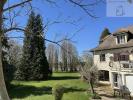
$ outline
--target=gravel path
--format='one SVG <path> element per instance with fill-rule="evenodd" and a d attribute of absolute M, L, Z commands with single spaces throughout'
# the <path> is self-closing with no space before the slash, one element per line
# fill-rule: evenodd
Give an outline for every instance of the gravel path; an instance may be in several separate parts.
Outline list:
<path fill-rule="evenodd" d="M 100 84 L 99 86 L 95 88 L 96 93 L 97 93 L 101 96 L 102 100 L 129 100 L 127 99 L 121 99 L 117 97 L 114 97 L 113 92 L 113 91 L 110 85 L 103 85 L 101 86 Z"/>

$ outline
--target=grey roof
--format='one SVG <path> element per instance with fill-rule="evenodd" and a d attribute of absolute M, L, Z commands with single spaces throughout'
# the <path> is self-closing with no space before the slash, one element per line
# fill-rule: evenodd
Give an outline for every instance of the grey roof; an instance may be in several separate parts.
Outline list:
<path fill-rule="evenodd" d="M 120 33 L 124 33 L 122 32 L 126 33 L 131 32 L 129 33 L 133 34 L 133 26 L 130 26 L 126 28 L 122 28 L 118 30 L 110 35 L 104 38 L 104 41 L 97 46 L 96 48 L 90 50 L 93 52 L 94 51 L 106 50 L 115 49 L 124 48 L 133 47 L 133 39 L 128 40 L 128 42 L 124 44 L 116 44 L 115 38 L 114 34 Z"/>

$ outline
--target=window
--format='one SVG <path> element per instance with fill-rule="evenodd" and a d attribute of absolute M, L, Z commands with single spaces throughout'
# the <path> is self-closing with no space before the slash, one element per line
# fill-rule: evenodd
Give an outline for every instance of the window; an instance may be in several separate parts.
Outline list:
<path fill-rule="evenodd" d="M 105 58 L 105 54 L 101 54 L 100 57 L 100 61 L 105 61 L 106 59 Z"/>
<path fill-rule="evenodd" d="M 114 61 L 129 61 L 129 55 L 122 55 L 119 53 L 115 53 L 114 56 Z"/>
<path fill-rule="evenodd" d="M 123 68 L 129 68 L 129 64 L 123 64 Z"/>
<path fill-rule="evenodd" d="M 99 70 L 99 81 L 109 81 L 109 71 L 103 70 Z"/>
<path fill-rule="evenodd" d="M 125 35 L 119 35 L 121 36 L 117 36 L 117 43 L 120 44 L 124 44 L 125 42 Z"/>
<path fill-rule="evenodd" d="M 113 73 L 113 82 L 115 87 L 118 87 L 118 74 L 117 73 Z"/>

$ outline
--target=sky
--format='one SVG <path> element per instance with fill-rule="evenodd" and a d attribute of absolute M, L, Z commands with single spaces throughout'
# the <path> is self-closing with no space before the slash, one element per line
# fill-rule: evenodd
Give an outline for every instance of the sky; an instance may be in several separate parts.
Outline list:
<path fill-rule="evenodd" d="M 106 3 L 99 3 L 99 4 L 95 6 L 90 8 L 92 13 L 94 14 L 99 18 L 96 18 L 96 19 L 89 16 L 81 9 L 78 7 L 73 5 L 68 2 L 64 2 L 64 0 L 58 0 L 57 5 L 57 6 L 49 4 L 50 3 L 44 2 L 39 2 L 39 0 L 36 0 L 32 2 L 32 3 L 35 12 L 41 14 L 41 15 L 43 19 L 43 24 L 45 25 L 49 20 L 51 23 L 55 21 L 61 22 L 61 23 L 49 25 L 48 28 L 48 29 L 45 33 L 45 37 L 51 40 L 57 41 L 63 38 L 64 36 L 73 37 L 72 40 L 75 46 L 76 46 L 79 53 L 80 55 L 85 50 L 89 50 L 97 46 L 98 44 L 99 38 L 101 34 L 101 32 L 105 29 L 103 28 L 107 28 L 111 31 L 109 32 L 113 32 L 122 27 L 126 27 L 130 25 L 133 25 L 133 17 L 107 17 L 106 14 Z M 27 19 L 28 17 L 23 15 L 22 17 L 16 19 L 22 26 L 26 25 Z M 13 3 L 14 3 L 20 0 L 11 0 L 12 2 Z M 70 22 L 75 22 L 74 24 L 68 23 Z M 85 1 L 90 1 L 91 3 L 91 0 L 87 0 Z M 14 34 L 17 36 L 17 35 L 20 36 L 18 34 Z M 73 35 L 74 33 L 74 37 Z"/>

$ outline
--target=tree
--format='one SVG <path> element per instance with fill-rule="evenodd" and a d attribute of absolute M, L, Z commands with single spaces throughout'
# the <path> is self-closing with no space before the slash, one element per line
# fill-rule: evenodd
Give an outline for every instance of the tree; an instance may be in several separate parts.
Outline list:
<path fill-rule="evenodd" d="M 16 79 L 16 75 L 15 75 L 17 70 L 15 69 L 18 69 L 20 65 L 20 63 L 22 56 L 22 46 L 15 41 L 13 40 L 9 40 L 9 44 L 10 48 L 8 50 L 8 60 L 9 64 L 13 66 L 14 68 L 13 67 L 14 71 L 14 79 Z"/>
<path fill-rule="evenodd" d="M 8 55 L 9 63 L 13 65 L 17 68 L 17 66 L 19 66 L 21 58 L 22 58 L 22 45 L 17 43 L 17 42 L 13 40 L 9 40 L 8 45 L 9 43 L 10 48 L 8 50 Z"/>
<path fill-rule="evenodd" d="M 81 62 L 85 63 L 82 65 L 89 65 L 93 66 L 93 58 L 91 53 L 89 52 L 91 51 L 86 50 L 84 51 L 83 52 L 83 53 L 81 57 Z"/>
<path fill-rule="evenodd" d="M 91 54 L 87 51 L 88 52 L 84 52 L 84 57 L 86 58 L 83 58 L 85 62 L 85 64 L 83 65 L 81 65 L 81 70 L 80 71 L 81 75 L 90 85 L 91 90 L 92 94 L 95 94 L 94 87 L 93 85 L 97 82 L 98 78 L 98 71 L 97 66 L 94 66 L 91 58 L 93 57 L 89 55 Z"/>
<path fill-rule="evenodd" d="M 25 36 L 23 50 L 22 64 L 21 65 L 18 69 L 16 75 L 17 79 L 22 80 L 44 80 L 48 78 L 48 77 L 51 73 L 49 67 L 49 63 L 48 65 L 47 59 L 45 55 L 45 49 L 44 38 L 42 37 L 43 35 L 43 26 L 41 16 L 39 14 L 37 15 L 36 16 L 34 12 L 32 12 L 29 18 L 28 23 L 26 29 L 26 30 L 30 30 L 32 32 L 28 33 L 30 32 L 25 32 Z"/>
<path fill-rule="evenodd" d="M 46 49 L 47 56 L 49 64 L 49 65 L 53 70 L 58 71 L 58 67 L 59 53 L 58 48 L 55 44 L 51 43 L 49 43 Z"/>
<path fill-rule="evenodd" d="M 29 4 L 29 3 L 33 1 L 31 0 L 24 0 L 19 2 L 15 1 L 18 3 L 14 4 L 14 2 L 12 5 L 8 5 L 8 7 L 4 5 L 6 5 L 8 3 L 7 0 L 0 0 L 0 84 L 1 82 L 0 87 L 1 94 L 0 95 L 2 100 L 9 100 L 9 98 L 8 94 L 6 90 L 4 79 L 3 73 L 2 60 L 2 55 L 1 57 L 2 53 L 2 42 L 1 44 L 2 38 L 2 34 L 5 33 L 10 32 L 15 30 L 16 31 L 24 31 L 25 33 L 25 29 L 17 26 L 13 24 L 12 25 L 12 20 L 11 22 L 11 26 L 4 31 L 2 28 L 4 22 L 3 21 L 4 17 L 3 19 L 4 13 L 8 12 L 8 13 L 12 12 L 10 11 L 16 8 L 20 7 L 20 9 L 26 6 L 25 5 L 25 4 Z M 97 0 L 90 4 L 87 4 L 87 2 L 83 2 L 71 0 L 67 0 L 71 3 L 77 5 L 77 7 L 79 7 L 84 11 L 88 14 L 86 15 L 92 16 L 90 17 L 96 18 L 96 17 L 92 15 L 89 9 L 89 8 L 86 7 L 92 6 L 97 4 L 100 0 L 98 2 Z M 55 3 L 50 0 L 44 0 L 51 3 Z M 47 39 L 44 39 L 50 42 L 52 42 L 54 41 L 51 41 Z M 54 42 L 54 43 L 58 44 L 58 42 Z M 7 18 L 8 21 L 10 21 L 9 19 Z"/>
<path fill-rule="evenodd" d="M 81 74 L 84 78 L 90 85 L 91 90 L 92 94 L 94 94 L 95 96 L 94 85 L 96 83 L 98 79 L 98 70 L 96 66 L 92 66 L 86 65 L 84 66 L 82 66 L 81 69 L 80 74 L 81 72 Z M 94 98 L 95 98 L 95 97 L 94 96 Z"/>
<path fill-rule="evenodd" d="M 55 71 L 59 71 L 59 50 L 57 46 L 56 48 L 55 53 L 55 57 L 54 55 L 55 59 L 54 57 L 55 67 L 54 65 Z"/>
<path fill-rule="evenodd" d="M 61 67 L 61 71 L 68 71 L 68 67 L 67 69 L 68 65 L 67 66 L 68 62 L 67 57 L 68 51 L 67 46 L 67 42 L 68 41 L 64 40 L 61 45 L 61 47 L 62 47 L 60 51 L 61 57 L 62 66 L 59 67 Z M 65 49 L 65 50 L 64 51 L 64 49 Z"/>
<path fill-rule="evenodd" d="M 50 65 L 51 69 L 54 69 L 54 63 L 56 62 L 54 60 L 55 56 L 54 58 L 55 54 L 55 45 L 51 43 L 49 43 L 46 50 L 48 60 L 49 64 L 49 67 Z"/>
<path fill-rule="evenodd" d="M 69 40 L 68 43 L 68 55 L 67 53 L 68 64 L 69 70 L 70 72 L 77 71 L 78 61 L 78 53 L 76 48 L 73 43 L 72 44 Z"/>
<path fill-rule="evenodd" d="M 3 35 L 2 38 L 3 36 L 2 41 L 2 59 L 3 69 L 5 80 L 6 86 L 9 87 L 10 83 L 13 79 L 14 71 L 14 66 L 11 64 L 10 63 L 8 60 L 8 51 L 10 48 L 10 46 L 8 42 L 8 39 L 4 33 Z"/>
<path fill-rule="evenodd" d="M 17 68 L 16 75 L 17 76 L 15 76 L 17 80 L 28 80 L 30 78 L 31 74 L 31 70 L 32 62 L 31 63 L 32 58 L 32 54 L 34 49 L 33 48 L 32 42 L 33 32 L 34 32 L 33 29 L 35 26 L 34 22 L 35 20 L 35 13 L 32 12 L 29 17 L 29 18 L 26 29 L 24 30 L 26 30 L 25 32 L 25 35 L 23 48 L 23 52 L 22 56 L 21 65 Z M 26 32 L 26 31 L 28 31 L 29 30 L 32 32 Z"/>
<path fill-rule="evenodd" d="M 105 28 L 101 34 L 100 39 L 100 43 L 104 41 L 102 40 L 107 36 L 111 34 L 112 33 L 110 33 L 108 28 Z"/>
<path fill-rule="evenodd" d="M 60 56 L 61 54 L 62 67 L 61 65 L 62 71 L 76 71 L 76 68 L 78 64 L 78 53 L 75 46 L 74 47 L 74 43 L 73 45 L 69 40 L 64 39 L 64 42 L 63 40 L 61 47 L 62 45 L 61 51 L 60 49 L 61 53 Z"/>
<path fill-rule="evenodd" d="M 33 50 L 34 50 L 32 55 L 33 57 L 31 61 L 32 61 L 32 66 L 31 66 L 33 70 L 32 69 L 33 75 L 32 79 L 35 80 L 44 80 L 48 79 L 48 78 L 52 73 L 52 71 L 49 67 L 49 66 L 45 53 L 45 45 L 44 38 L 46 38 L 42 36 L 44 36 L 43 27 L 42 21 L 43 23 L 41 16 L 38 14 L 35 19 L 34 21 L 35 21 L 34 25 L 36 26 L 32 28 L 34 29 L 32 29 L 34 33 L 33 36 L 32 42 L 33 44 Z"/>

